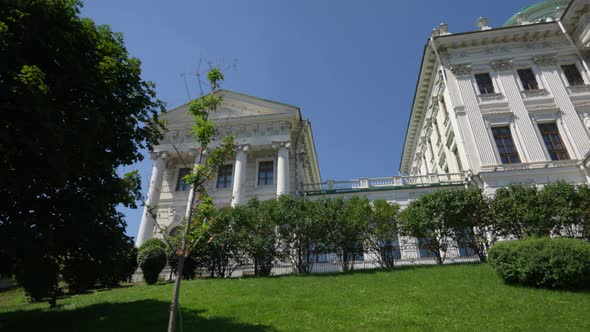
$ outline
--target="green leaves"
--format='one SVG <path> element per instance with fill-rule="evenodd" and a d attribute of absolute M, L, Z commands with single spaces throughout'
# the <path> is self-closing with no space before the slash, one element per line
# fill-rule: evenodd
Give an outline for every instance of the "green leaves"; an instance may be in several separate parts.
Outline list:
<path fill-rule="evenodd" d="M 213 90 L 217 89 L 219 86 L 220 82 L 224 80 L 224 76 L 220 69 L 216 67 L 214 67 L 209 71 L 207 75 L 208 79 L 211 84 Z"/>
<path fill-rule="evenodd" d="M 35 93 L 39 93 L 45 95 L 49 92 L 49 87 L 45 83 L 45 73 L 41 69 L 34 65 L 31 66 L 27 65 L 23 65 L 21 69 L 19 74 L 16 76 L 16 80 L 21 82 L 30 92 Z"/>
<path fill-rule="evenodd" d="M 163 104 L 155 98 L 154 85 L 141 79 L 140 61 L 129 56 L 120 34 L 113 33 L 109 27 L 95 25 L 91 20 L 78 17 L 80 2 L 69 0 L 51 1 L 31 0 L 27 1 L 4 1 L 0 7 L 0 93 L 3 97 L 0 137 L 0 199 L 7 208 L 0 211 L 0 259 L 10 273 L 29 276 L 21 279 L 23 286 L 39 299 L 57 294 L 57 276 L 67 271 L 68 280 L 79 280 L 79 272 L 88 272 L 83 262 L 96 262 L 97 273 L 116 275 L 116 257 L 126 250 L 131 239 L 125 235 L 125 219 L 115 208 L 120 204 L 133 207 L 139 191 L 139 180 L 136 174 L 125 177 L 118 174 L 117 168 L 143 160 L 143 150 L 157 144 L 163 133 L 157 115 Z"/>

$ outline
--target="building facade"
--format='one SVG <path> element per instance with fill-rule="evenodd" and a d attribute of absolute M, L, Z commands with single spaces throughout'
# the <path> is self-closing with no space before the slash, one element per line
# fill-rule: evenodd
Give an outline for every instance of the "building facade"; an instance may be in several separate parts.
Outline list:
<path fill-rule="evenodd" d="M 208 186 L 208 192 L 211 196 L 215 205 L 219 207 L 242 204 L 254 197 L 264 200 L 274 198 L 280 195 L 302 195 L 303 183 L 320 182 L 320 175 L 310 123 L 301 117 L 299 108 L 233 92 L 222 90 L 217 93 L 222 99 L 220 110 L 210 115 L 210 119 L 214 122 L 221 138 L 230 134 L 235 137 L 236 148 L 234 160 L 227 161 L 219 170 Z M 177 233 L 188 204 L 188 195 L 190 186 L 181 179 L 193 168 L 196 152 L 200 148 L 190 131 L 195 122 L 188 113 L 188 103 L 167 112 L 160 117 L 166 124 L 168 130 L 160 144 L 154 147 L 150 157 L 154 160 L 146 205 L 151 207 L 151 214 L 147 207 L 144 210 L 136 243 L 139 247 L 146 240 L 162 233 L 171 234 Z M 153 215 L 156 216 L 158 228 L 154 222 Z M 217 143 L 213 142 L 210 147 L 215 147 Z"/>
<path fill-rule="evenodd" d="M 223 102 L 222 111 L 213 116 L 222 133 L 232 133 L 237 137 L 236 159 L 221 168 L 209 187 L 215 204 L 220 206 L 241 204 L 251 198 L 270 199 L 282 194 L 304 196 L 310 199 L 326 196 L 347 198 L 358 196 L 398 203 L 403 208 L 412 200 L 434 190 L 476 185 L 489 194 L 512 183 L 531 183 L 540 185 L 561 180 L 577 184 L 590 182 L 590 26 L 590 0 L 549 0 L 522 9 L 499 28 L 490 28 L 485 17 L 477 20 L 477 30 L 452 34 L 444 23 L 433 30 L 425 46 L 402 154 L 399 176 L 338 181 L 321 181 L 310 124 L 302 118 L 298 108 L 222 90 Z M 164 230 L 154 229 L 150 214 L 144 211 L 137 244 L 163 231 L 174 233 L 187 206 L 187 186 L 179 180 L 187 169 L 185 161 L 191 159 L 191 149 L 199 148 L 187 132 L 192 124 L 184 105 L 163 115 L 170 130 L 160 145 L 153 148 L 154 165 L 147 203 L 157 207 L 158 224 L 164 225 Z M 400 258 L 414 260 L 425 256 L 417 238 L 399 238 Z M 446 254 L 451 257 L 470 255 L 459 247 Z"/>

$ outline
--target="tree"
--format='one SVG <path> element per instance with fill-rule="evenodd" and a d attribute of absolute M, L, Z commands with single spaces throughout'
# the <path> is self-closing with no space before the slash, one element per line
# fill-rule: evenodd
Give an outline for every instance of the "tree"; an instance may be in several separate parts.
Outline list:
<path fill-rule="evenodd" d="M 2 2 L 0 9 L 0 88 L 2 115 L 0 119 L 0 224 L 0 256 L 2 275 L 14 275 L 34 301 L 49 297 L 53 306 L 59 290 L 56 280 L 65 267 L 82 259 L 97 259 L 97 255 L 108 256 L 120 249 L 108 245 L 103 236 L 116 237 L 118 243 L 126 243 L 124 217 L 115 210 L 119 204 L 133 207 L 140 189 L 135 175 L 125 178 L 118 175 L 116 169 L 122 165 L 130 165 L 142 159 L 141 149 L 151 147 L 161 137 L 157 114 L 163 103 L 155 99 L 154 84 L 141 79 L 140 61 L 129 56 L 121 34 L 113 33 L 108 26 L 96 26 L 91 20 L 78 17 L 81 2 L 73 0 L 15 0 Z"/>
<path fill-rule="evenodd" d="M 532 236 L 547 236 L 551 233 L 552 226 L 547 214 L 547 210 L 540 205 L 537 188 L 531 185 L 515 184 L 505 188 L 501 188 L 497 190 L 493 199 L 490 204 L 490 210 L 494 231 L 498 236 L 507 237 L 513 237 L 517 239 L 523 239 Z"/>
<path fill-rule="evenodd" d="M 139 267 L 141 268 L 145 282 L 149 285 L 155 284 L 166 264 L 166 253 L 167 245 L 159 239 L 153 238 L 143 243 L 139 249 L 137 257 Z"/>
<path fill-rule="evenodd" d="M 246 207 L 242 206 L 238 206 L 233 208 L 228 207 L 219 209 L 216 213 L 214 221 L 206 228 L 201 232 L 201 241 L 195 241 L 196 246 L 191 247 L 191 251 L 196 251 L 201 253 L 201 257 L 205 257 L 204 263 L 210 272 L 211 277 L 215 276 L 220 277 L 230 277 L 235 270 L 244 264 L 247 259 L 246 248 L 247 229 L 245 226 L 248 211 Z"/>
<path fill-rule="evenodd" d="M 279 201 L 271 199 L 262 202 L 255 198 L 250 200 L 241 214 L 243 217 L 242 223 L 244 226 L 244 250 L 253 261 L 255 276 L 269 276 L 275 261 L 279 256 L 279 238 L 277 232 L 277 215 L 280 211 L 281 207 Z M 237 212 L 242 210 L 240 206 L 233 209 Z"/>
<path fill-rule="evenodd" d="M 467 230 L 469 225 L 465 222 L 472 207 L 466 205 L 464 197 L 466 193 L 464 190 L 439 190 L 423 195 L 418 199 L 410 203 L 406 209 L 402 211 L 399 226 L 400 234 L 417 238 L 436 259 L 437 264 L 443 264 L 447 254 L 448 250 L 453 243 L 453 239 L 462 234 L 473 234 Z"/>
<path fill-rule="evenodd" d="M 587 240 L 585 241 L 590 241 L 590 186 L 586 185 L 581 185 L 577 188 L 580 204 L 580 218 L 581 238 Z"/>
<path fill-rule="evenodd" d="M 580 237 L 583 230 L 581 214 L 582 204 L 580 192 L 585 190 L 563 181 L 553 183 L 550 183 L 544 186 L 538 193 L 539 206 L 544 210 L 542 214 L 548 218 L 547 223 L 554 235 L 559 235 L 572 238 Z"/>
<path fill-rule="evenodd" d="M 178 261 L 177 274 L 182 276 L 185 259 L 188 255 L 187 242 L 192 229 L 198 234 L 192 238 L 202 239 L 203 230 L 208 227 L 213 216 L 214 209 L 210 198 L 206 192 L 206 185 L 213 177 L 214 172 L 229 158 L 234 155 L 234 140 L 232 135 L 219 139 L 217 148 L 210 148 L 210 144 L 218 137 L 214 122 L 209 119 L 209 115 L 217 110 L 223 98 L 215 93 L 224 79 L 224 76 L 220 69 L 215 67 L 210 69 L 207 74 L 210 92 L 202 95 L 189 103 L 189 112 L 192 116 L 195 123 L 191 131 L 200 147 L 197 152 L 193 170 L 182 179 L 191 186 L 189 196 L 187 208 L 184 220 L 186 224 L 181 243 L 181 248 Z M 176 277 L 172 303 L 170 309 L 170 314 L 168 328 L 168 332 L 174 332 L 176 314 L 180 289 L 181 278 Z M 199 212 L 194 215 L 194 211 Z"/>
<path fill-rule="evenodd" d="M 354 270 L 354 262 L 356 258 L 364 253 L 363 243 L 365 242 L 366 232 L 367 225 L 372 218 L 372 210 L 369 201 L 365 198 L 353 197 L 345 201 L 341 199 L 326 199 L 320 202 L 320 208 L 324 209 L 323 214 L 324 222 L 329 225 L 328 244 L 331 249 L 335 250 L 339 258 L 343 272 L 344 271 Z"/>
<path fill-rule="evenodd" d="M 375 200 L 373 203 L 373 217 L 368 226 L 367 244 L 369 249 L 377 259 L 379 264 L 383 268 L 393 268 L 395 264 L 395 260 L 400 253 L 399 246 L 396 248 L 395 243 L 398 239 L 398 222 L 400 207 L 398 204 L 390 204 L 384 200 Z"/>
<path fill-rule="evenodd" d="M 455 239 L 459 247 L 463 247 L 472 249 L 482 262 L 486 261 L 487 252 L 490 247 L 496 240 L 496 235 L 491 223 L 489 215 L 489 198 L 478 188 L 467 188 L 469 189 L 453 192 L 459 204 L 456 216 L 457 216 L 458 228 L 455 233 Z"/>
<path fill-rule="evenodd" d="M 319 209 L 321 205 L 312 201 L 284 195 L 278 198 L 278 208 L 274 216 L 276 221 L 280 238 L 281 239 L 282 257 L 288 258 L 299 273 L 310 273 L 319 253 L 325 252 L 326 248 L 328 229 L 320 216 Z"/>

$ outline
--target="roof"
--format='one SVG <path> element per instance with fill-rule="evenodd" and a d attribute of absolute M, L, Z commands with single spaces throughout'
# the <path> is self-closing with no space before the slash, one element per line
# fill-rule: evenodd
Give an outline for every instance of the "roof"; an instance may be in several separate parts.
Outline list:
<path fill-rule="evenodd" d="M 504 27 L 520 25 L 519 18 L 530 23 L 540 23 L 550 21 L 554 21 L 559 18 L 564 9 L 569 5 L 572 0 L 546 0 L 541 2 L 527 6 L 521 9 L 505 22 L 503 26 Z"/>

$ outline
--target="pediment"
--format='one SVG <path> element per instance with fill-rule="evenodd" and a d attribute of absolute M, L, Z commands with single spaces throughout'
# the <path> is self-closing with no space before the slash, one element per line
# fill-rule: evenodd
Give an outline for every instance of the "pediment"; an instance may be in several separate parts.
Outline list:
<path fill-rule="evenodd" d="M 300 120 L 300 111 L 297 107 L 254 97 L 225 90 L 221 90 L 217 92 L 223 98 L 220 110 L 210 115 L 211 119 L 216 122 L 229 123 L 235 123 L 262 122 L 266 120 L 285 119 Z M 193 123 L 192 117 L 188 113 L 188 103 L 160 115 L 161 119 L 166 121 L 169 128 L 174 127 L 184 127 Z"/>

